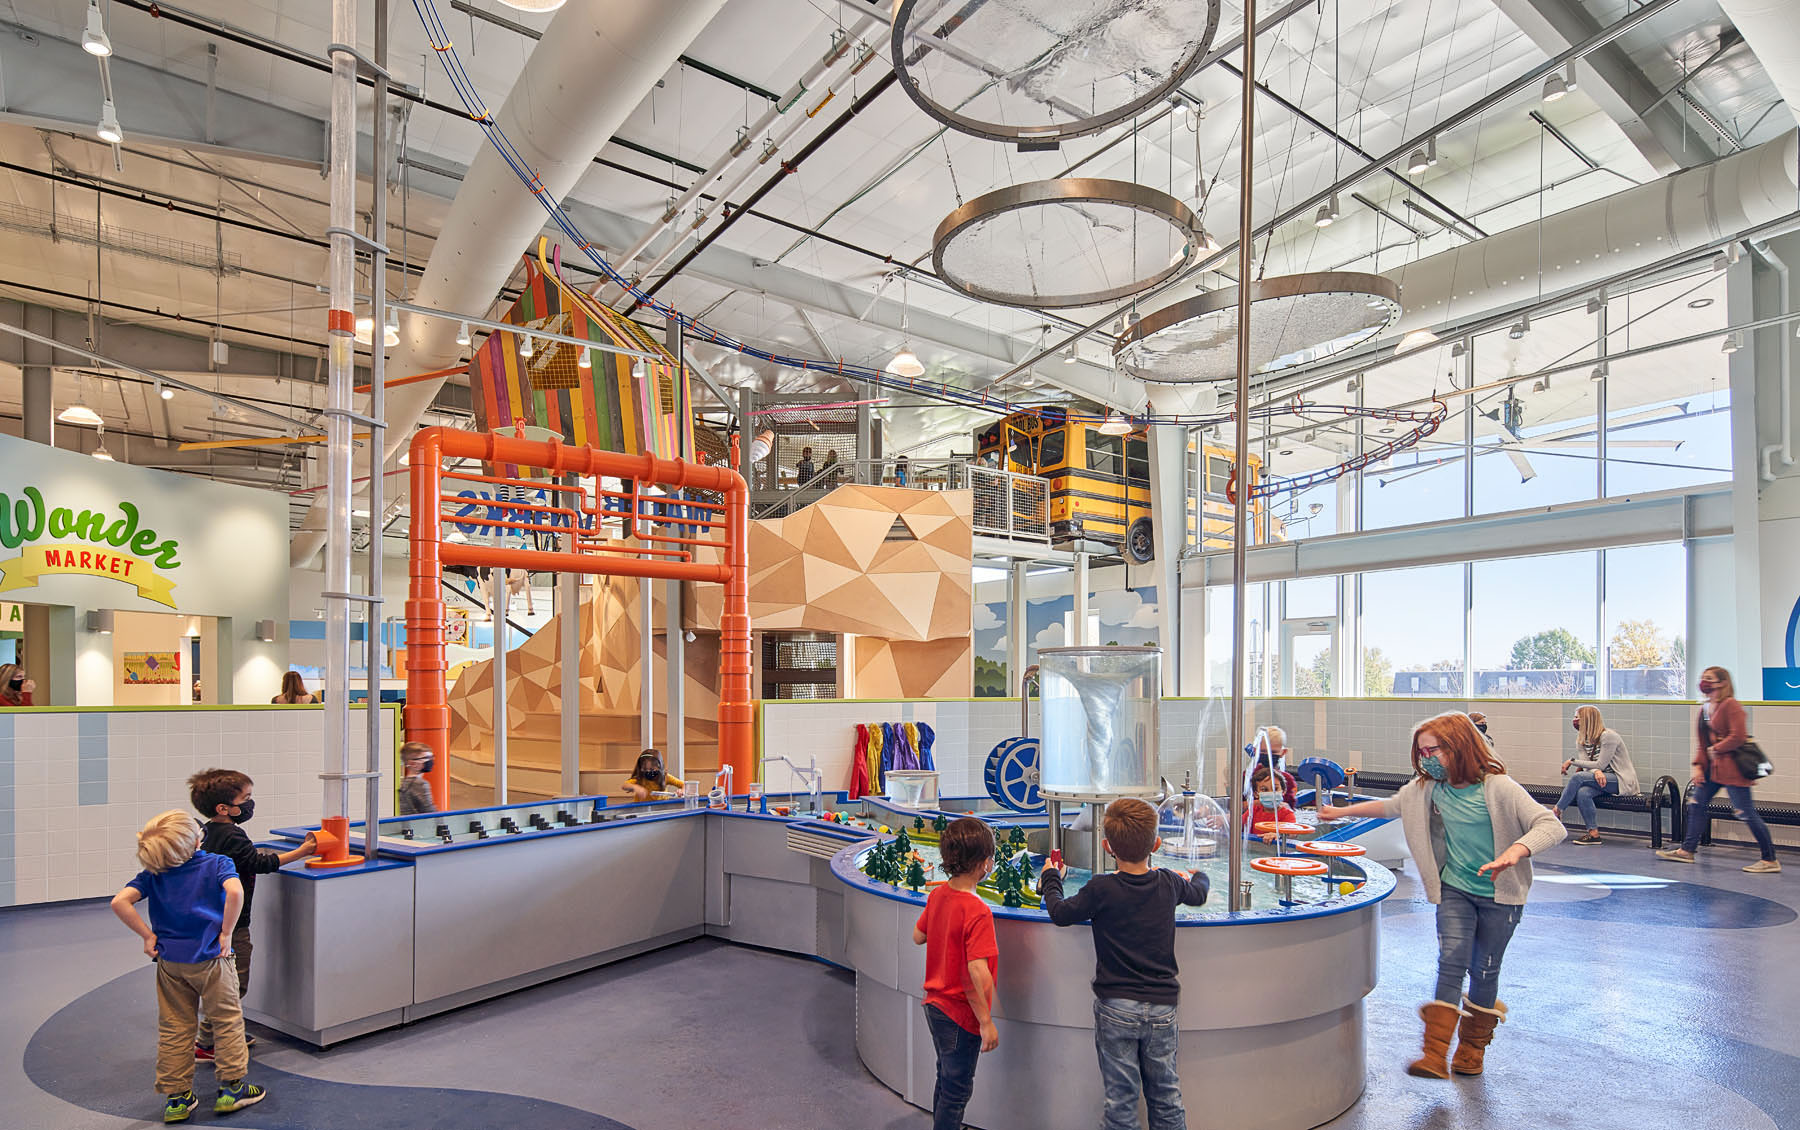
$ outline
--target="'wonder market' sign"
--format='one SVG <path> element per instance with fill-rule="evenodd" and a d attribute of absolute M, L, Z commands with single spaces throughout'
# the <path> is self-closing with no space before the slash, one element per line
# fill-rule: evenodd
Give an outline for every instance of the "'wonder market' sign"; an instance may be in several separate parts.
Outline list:
<path fill-rule="evenodd" d="M 25 486 L 17 498 L 0 491 L 0 551 L 23 550 L 18 556 L 0 560 L 0 593 L 36 586 L 43 575 L 78 574 L 113 580 L 136 587 L 140 597 L 175 609 L 171 593 L 176 583 L 170 574 L 180 568 L 178 542 L 140 524 L 139 509 L 130 502 L 119 501 L 114 510 L 47 505 L 43 493 L 35 486 Z"/>

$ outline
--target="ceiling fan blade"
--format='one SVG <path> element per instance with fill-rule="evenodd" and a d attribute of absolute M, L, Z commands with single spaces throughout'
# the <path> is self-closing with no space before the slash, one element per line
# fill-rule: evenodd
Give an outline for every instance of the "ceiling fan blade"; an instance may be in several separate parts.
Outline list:
<path fill-rule="evenodd" d="M 1502 449 L 1521 476 L 1521 483 L 1528 482 L 1537 477 L 1537 472 L 1525 455 L 1519 450 L 1510 446 Z"/>

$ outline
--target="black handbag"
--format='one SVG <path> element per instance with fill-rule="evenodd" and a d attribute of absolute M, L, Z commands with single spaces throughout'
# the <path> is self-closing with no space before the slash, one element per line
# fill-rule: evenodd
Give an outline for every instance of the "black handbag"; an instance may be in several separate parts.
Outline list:
<path fill-rule="evenodd" d="M 1739 773 L 1748 780 L 1754 782 L 1767 777 L 1773 773 L 1773 766 L 1758 744 L 1752 739 L 1748 739 L 1731 753 Z"/>

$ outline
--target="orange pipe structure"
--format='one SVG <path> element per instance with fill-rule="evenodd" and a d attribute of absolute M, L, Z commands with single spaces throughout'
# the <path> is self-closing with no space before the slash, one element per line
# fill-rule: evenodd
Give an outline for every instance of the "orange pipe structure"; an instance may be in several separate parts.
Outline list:
<path fill-rule="evenodd" d="M 448 807 L 448 722 L 442 574 L 445 564 L 718 583 L 725 586 L 721 633 L 721 680 L 718 711 L 720 764 L 732 766 L 734 782 L 753 780 L 750 616 L 748 610 L 748 489 L 742 477 L 730 468 L 568 445 L 557 439 L 530 440 L 436 427 L 417 432 L 410 446 L 411 498 L 409 592 L 405 607 L 407 634 L 407 699 L 404 716 L 408 739 L 430 746 L 435 760 L 427 779 L 439 809 Z M 487 546 L 443 540 L 443 478 L 442 464 L 445 457 L 542 470 L 553 474 L 620 478 L 623 490 L 603 493 L 624 500 L 624 509 L 579 504 L 571 524 L 555 524 L 565 514 L 540 515 L 547 508 L 495 501 L 491 508 L 526 514 L 530 521 L 470 520 L 536 534 L 568 533 L 563 550 Z M 617 521 L 646 544 L 636 557 L 619 555 L 629 547 L 597 545 L 600 524 Z M 656 497 L 643 492 L 649 486 L 695 489 L 724 495 L 724 503 Z M 643 505 L 666 505 L 707 512 L 707 518 L 644 518 Z M 685 531 L 723 527 L 723 538 L 716 541 L 654 532 L 658 525 Z M 692 547 L 722 548 L 722 563 L 696 561 Z M 560 489 L 560 484 L 547 479 L 545 488 Z"/>

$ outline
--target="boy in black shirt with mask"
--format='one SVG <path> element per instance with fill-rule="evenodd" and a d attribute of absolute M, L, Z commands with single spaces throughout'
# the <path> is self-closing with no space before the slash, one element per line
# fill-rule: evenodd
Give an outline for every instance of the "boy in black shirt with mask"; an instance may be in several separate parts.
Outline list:
<path fill-rule="evenodd" d="M 253 782 L 245 773 L 226 769 L 208 769 L 191 776 L 188 781 L 191 802 L 204 821 L 201 850 L 232 859 L 243 888 L 243 904 L 232 938 L 240 999 L 247 992 L 252 951 L 250 926 L 256 875 L 275 871 L 282 866 L 316 853 L 316 838 L 310 833 L 300 845 L 284 853 L 256 847 L 239 825 L 249 822 L 254 813 Z M 194 1059 L 203 1062 L 213 1061 L 212 1029 L 205 1015 L 200 1016 Z"/>

